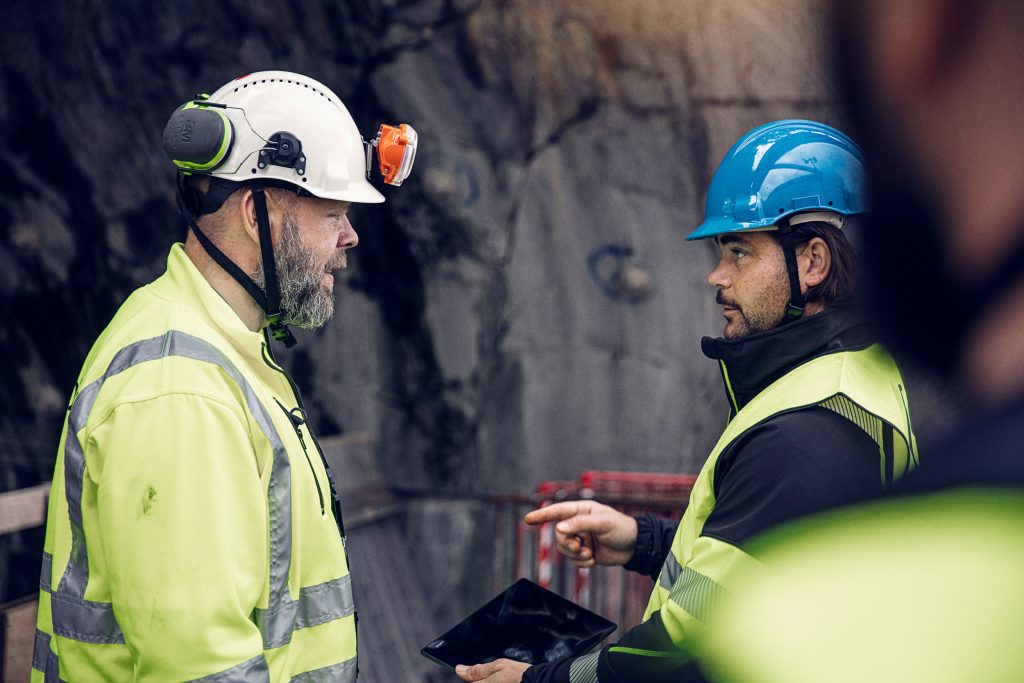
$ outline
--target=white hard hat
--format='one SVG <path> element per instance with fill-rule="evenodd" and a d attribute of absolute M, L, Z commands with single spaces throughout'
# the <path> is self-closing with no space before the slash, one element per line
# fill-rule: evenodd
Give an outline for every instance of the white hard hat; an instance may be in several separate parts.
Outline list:
<path fill-rule="evenodd" d="M 361 203 L 383 203 L 384 197 L 367 180 L 370 156 L 368 147 L 350 114 L 337 95 L 318 81 L 300 74 L 281 71 L 249 73 L 226 84 L 209 96 L 199 96 L 175 112 L 165 129 L 164 145 L 175 164 L 184 171 L 239 182 L 259 180 L 291 184 L 317 197 Z M 412 131 L 410 154 L 414 156 L 416 140 Z"/>
<path fill-rule="evenodd" d="M 321 83 L 303 75 L 280 71 L 251 73 L 231 81 L 211 95 L 198 95 L 172 114 L 163 132 L 163 147 L 179 171 L 177 199 L 179 210 L 205 251 L 241 286 L 266 313 L 270 334 L 290 346 L 296 342 L 284 321 L 273 253 L 270 221 L 264 193 L 265 187 L 286 185 L 302 194 L 333 200 L 361 203 L 381 203 L 385 199 L 368 181 L 374 148 L 377 152 L 379 169 L 386 184 L 400 186 L 412 169 L 418 143 L 417 133 L 409 124 L 381 125 L 375 139 L 366 143 L 339 97 Z M 215 211 L 244 183 L 251 187 L 260 239 L 265 288 L 261 288 L 204 233 L 195 218 Z M 199 192 L 188 188 L 184 177 L 199 174 L 210 177 L 209 189 Z"/>

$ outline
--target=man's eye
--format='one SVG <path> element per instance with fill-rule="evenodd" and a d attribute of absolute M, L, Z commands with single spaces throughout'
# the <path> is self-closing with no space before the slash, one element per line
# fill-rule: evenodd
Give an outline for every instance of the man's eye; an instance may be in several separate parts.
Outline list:
<path fill-rule="evenodd" d="M 738 259 L 739 258 L 746 255 L 746 254 L 743 250 L 736 248 L 732 248 L 730 251 L 734 257 Z"/>

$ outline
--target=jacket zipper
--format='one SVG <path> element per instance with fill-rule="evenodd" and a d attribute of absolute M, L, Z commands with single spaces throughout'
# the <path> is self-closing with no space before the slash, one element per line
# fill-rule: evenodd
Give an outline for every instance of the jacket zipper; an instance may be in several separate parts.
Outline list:
<path fill-rule="evenodd" d="M 288 418 L 293 427 L 302 447 L 305 456 L 316 485 L 322 517 L 325 513 L 324 498 L 318 477 L 312 464 L 304 438 L 302 434 L 301 427 L 306 421 L 305 412 L 300 408 L 296 408 L 290 411 L 275 397 L 275 401 L 279 406 Z M 301 415 L 295 415 L 296 411 Z"/>
<path fill-rule="evenodd" d="M 340 503 L 334 483 L 330 473 L 330 466 L 314 434 L 310 431 L 310 437 L 320 457 L 327 477 L 332 499 L 332 512 L 335 518 L 343 544 L 347 548 L 347 538 Z M 267 333 L 265 329 L 262 347 L 264 362 L 270 367 L 284 376 L 291 388 L 299 409 L 305 417 L 306 414 L 299 390 L 290 376 L 284 369 L 277 364 L 267 338 Z M 305 445 L 300 433 L 300 439 L 305 450 Z M 321 496 L 321 506 L 323 510 L 323 501 Z"/>
<path fill-rule="evenodd" d="M 321 459 L 327 477 L 332 499 L 332 512 L 336 521 L 346 555 L 348 555 L 347 541 L 340 503 L 327 460 L 314 434 L 310 430 L 309 435 Z M 265 327 L 262 348 L 264 362 L 270 367 L 284 376 L 292 390 L 298 406 L 296 410 L 301 412 L 304 423 L 306 414 L 298 388 L 288 373 L 280 366 L 276 362 L 269 344 L 269 329 Z M 318 479 L 314 470 L 299 426 L 294 420 L 299 416 L 294 416 L 275 397 L 275 401 L 285 411 L 294 427 L 316 483 L 322 514 L 325 514 L 323 495 Z M 358 610 L 353 608 L 353 626 L 355 639 L 358 643 Z M 355 661 L 357 679 L 359 674 L 359 659 L 357 650 Z M 346 556 L 346 562 L 350 561 Z"/>

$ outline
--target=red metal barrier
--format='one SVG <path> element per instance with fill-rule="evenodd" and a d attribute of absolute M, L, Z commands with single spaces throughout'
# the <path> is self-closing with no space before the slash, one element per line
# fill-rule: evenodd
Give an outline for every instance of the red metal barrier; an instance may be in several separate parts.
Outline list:
<path fill-rule="evenodd" d="M 532 496 L 500 496 L 495 498 L 496 512 L 494 580 L 496 591 L 520 577 L 529 578 L 628 628 L 638 623 L 642 616 L 653 584 L 650 578 L 615 567 L 576 568 L 556 550 L 553 524 L 532 527 L 522 523 L 522 516 L 529 510 L 565 500 L 592 499 L 609 505 L 631 515 L 648 513 L 678 519 L 684 511 L 696 477 L 692 475 L 599 471 L 584 471 L 578 481 L 543 481 Z"/>

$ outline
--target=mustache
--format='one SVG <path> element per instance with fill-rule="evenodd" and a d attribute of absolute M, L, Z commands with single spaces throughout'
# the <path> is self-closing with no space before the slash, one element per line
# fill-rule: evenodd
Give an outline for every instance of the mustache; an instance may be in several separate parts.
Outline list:
<path fill-rule="evenodd" d="M 347 268 L 347 256 L 343 251 L 341 255 L 337 260 L 328 263 L 325 270 L 329 272 L 333 272 L 338 270 Z"/>
<path fill-rule="evenodd" d="M 717 304 L 734 308 L 738 310 L 741 310 L 739 305 L 734 301 L 726 299 L 723 295 L 722 290 L 718 290 L 716 294 L 715 300 Z"/>

